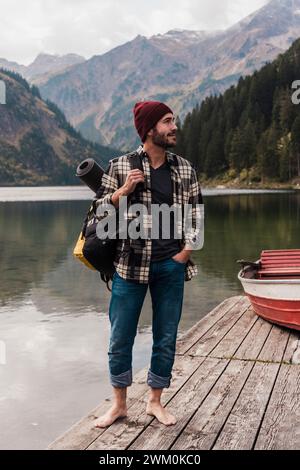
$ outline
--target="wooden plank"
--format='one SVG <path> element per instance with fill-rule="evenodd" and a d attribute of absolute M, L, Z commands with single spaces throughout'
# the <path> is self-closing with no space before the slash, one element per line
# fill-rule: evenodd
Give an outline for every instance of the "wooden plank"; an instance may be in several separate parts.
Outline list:
<path fill-rule="evenodd" d="M 221 341 L 225 336 L 231 329 L 248 308 L 249 304 L 248 298 L 242 296 L 237 303 L 211 328 L 198 340 L 196 344 L 188 350 L 188 354 L 194 356 L 208 356 Z"/>
<path fill-rule="evenodd" d="M 249 374 L 255 363 L 246 361 L 232 360 L 210 393 L 198 409 L 184 430 L 179 436 L 175 443 L 171 447 L 172 450 L 209 450 L 213 445 L 219 432 L 227 418 L 246 381 Z"/>
<path fill-rule="evenodd" d="M 293 259 L 281 261 L 272 261 L 264 262 L 263 265 L 262 269 L 272 268 L 277 267 L 282 268 L 289 267 L 300 267 L 300 258 L 298 259 Z"/>
<path fill-rule="evenodd" d="M 292 260 L 300 260 L 300 256 L 299 253 L 294 253 L 296 254 L 292 254 L 286 255 L 287 254 L 268 256 L 263 256 L 261 257 L 261 261 L 266 262 L 277 262 L 281 261 L 283 262 Z"/>
<path fill-rule="evenodd" d="M 221 359 L 206 358 L 204 362 L 190 379 L 174 398 L 166 408 L 177 417 L 177 424 L 167 427 L 161 424 L 155 419 L 139 437 L 135 441 L 128 449 L 130 450 L 143 449 L 158 449 L 162 450 L 169 449 L 172 444 L 200 405 L 204 400 L 226 367 L 229 361 Z"/>
<path fill-rule="evenodd" d="M 261 254 L 263 256 L 277 256 L 281 255 L 286 256 L 294 254 L 299 254 L 300 252 L 300 250 L 298 249 L 282 249 L 278 250 L 263 250 Z"/>
<path fill-rule="evenodd" d="M 221 341 L 210 353 L 210 357 L 220 357 L 229 358 L 232 356 L 234 356 L 239 347 L 257 320 L 257 316 L 251 307 L 248 307 L 244 313 L 235 324 L 224 337 Z"/>
<path fill-rule="evenodd" d="M 220 432 L 227 420 L 235 403 L 239 396 L 254 366 L 255 362 L 244 360 L 242 361 L 234 359 L 230 363 L 207 398 L 196 412 L 194 416 L 179 437 L 175 444 L 171 448 L 175 450 L 184 449 L 208 449 L 212 448 Z M 289 336 L 286 331 L 282 333 L 280 328 L 273 326 L 257 358 L 257 359 L 263 361 L 266 357 L 272 359 L 280 361 L 283 357 Z"/>
<path fill-rule="evenodd" d="M 272 325 L 261 318 L 257 316 L 257 320 L 249 333 L 245 338 L 240 346 L 234 355 L 234 359 L 250 360 L 254 361 L 258 356 L 270 333 Z"/>
<path fill-rule="evenodd" d="M 246 450 L 252 449 L 255 441 L 256 435 L 263 417 L 280 365 L 271 363 L 256 363 L 239 397 L 228 418 L 226 423 L 213 447 L 214 450 Z"/>
<path fill-rule="evenodd" d="M 258 358 L 260 361 L 275 362 L 282 362 L 284 354 L 289 338 L 290 333 L 288 329 L 285 329 L 275 325 L 273 325 L 268 338 Z"/>
<path fill-rule="evenodd" d="M 127 417 L 114 423 L 109 427 L 104 430 L 103 433 L 87 446 L 87 450 L 118 450 L 127 448 L 143 430 L 154 418 L 146 414 L 145 410 L 148 397 L 148 387 L 146 392 L 135 401 L 134 405 L 129 408 Z M 180 356 L 175 359 L 172 375 L 172 380 L 170 388 L 164 390 L 162 397 L 162 401 L 163 405 L 167 404 L 178 391 L 199 367 L 206 358 L 193 358 Z"/>
<path fill-rule="evenodd" d="M 290 364 L 300 364 L 300 331 L 292 331 L 291 329 L 291 331 L 288 343 L 287 348 L 284 355 L 283 361 Z"/>
<path fill-rule="evenodd" d="M 279 372 L 271 398 L 267 408 L 266 413 L 259 432 L 257 441 L 254 448 L 260 450 L 266 449 L 279 450 L 295 450 L 300 449 L 300 365 L 291 365 L 281 364 Z"/>
<path fill-rule="evenodd" d="M 242 296 L 236 296 L 226 299 L 192 327 L 178 339 L 176 349 L 176 354 L 185 354 L 202 336 L 240 300 Z"/>
<path fill-rule="evenodd" d="M 257 432 L 264 415 L 276 378 L 280 366 L 280 362 L 275 363 L 269 362 L 258 362 L 255 365 L 238 399 L 229 416 L 227 421 L 218 438 L 216 443 L 213 448 L 216 449 L 252 449 L 255 442 Z M 283 330 L 277 327 L 272 327 L 270 334 L 257 359 L 263 361 L 267 360 L 282 361 L 284 356 L 289 337 L 289 331 Z"/>

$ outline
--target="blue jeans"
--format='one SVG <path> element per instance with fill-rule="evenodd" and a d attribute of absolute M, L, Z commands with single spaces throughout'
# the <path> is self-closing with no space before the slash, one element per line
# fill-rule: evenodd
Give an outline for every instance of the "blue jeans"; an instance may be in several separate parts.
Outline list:
<path fill-rule="evenodd" d="M 108 354 L 109 358 L 110 383 L 116 387 L 126 387 L 132 384 L 132 351 L 138 323 L 143 304 L 149 285 L 152 302 L 153 317 L 152 322 L 153 343 L 150 370 L 148 370 L 147 383 L 153 388 L 168 388 L 172 377 L 171 373 L 175 356 L 177 332 L 182 310 L 184 287 L 185 264 L 169 258 L 165 260 L 150 263 L 150 269 L 149 284 L 144 284 L 129 280 L 125 280 L 116 271 L 113 277 L 112 292 L 109 309 L 109 317 L 111 325 L 111 334 Z"/>

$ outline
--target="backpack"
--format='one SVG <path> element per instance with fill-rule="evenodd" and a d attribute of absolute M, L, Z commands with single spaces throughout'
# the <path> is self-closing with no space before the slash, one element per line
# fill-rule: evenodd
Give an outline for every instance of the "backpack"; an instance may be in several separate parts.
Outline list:
<path fill-rule="evenodd" d="M 116 238 L 112 239 L 107 238 L 103 239 L 98 238 L 96 231 L 97 227 L 98 219 L 96 215 L 96 202 L 97 198 L 95 198 L 87 213 L 80 233 L 76 244 L 73 251 L 74 256 L 80 261 L 84 263 L 90 269 L 98 271 L 102 280 L 106 283 L 107 288 L 111 291 L 109 286 L 109 282 L 112 278 L 115 271 L 114 260 L 115 260 L 118 238 L 118 228 L 116 234 Z M 136 152 L 128 155 L 130 162 L 131 169 L 139 169 L 143 172 L 143 167 L 140 155 Z M 138 183 L 136 186 L 135 191 L 129 195 L 128 200 L 130 200 L 134 193 L 143 189 L 143 183 Z"/>

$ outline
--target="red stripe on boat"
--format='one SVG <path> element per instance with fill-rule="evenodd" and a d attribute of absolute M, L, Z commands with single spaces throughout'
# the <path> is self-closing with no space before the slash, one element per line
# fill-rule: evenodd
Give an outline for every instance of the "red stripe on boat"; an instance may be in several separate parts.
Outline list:
<path fill-rule="evenodd" d="M 254 310 L 259 316 L 273 323 L 279 324 L 279 325 L 300 330 L 300 300 L 284 300 L 268 299 L 247 294 Z"/>

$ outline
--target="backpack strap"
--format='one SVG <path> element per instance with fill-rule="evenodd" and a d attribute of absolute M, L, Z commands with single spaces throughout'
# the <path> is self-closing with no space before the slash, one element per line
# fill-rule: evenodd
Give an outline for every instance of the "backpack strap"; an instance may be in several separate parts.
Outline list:
<path fill-rule="evenodd" d="M 141 157 L 139 153 L 137 152 L 135 152 L 129 155 L 130 161 L 130 162 L 132 169 L 139 169 L 142 171 L 143 171 L 143 167 Z"/>
<path fill-rule="evenodd" d="M 127 155 L 129 160 L 131 169 L 140 169 L 144 174 L 144 171 L 141 157 L 138 152 L 133 152 Z M 140 199 L 139 194 L 144 188 L 144 184 L 141 182 L 136 185 L 135 190 L 127 197 L 129 202 L 134 195 L 138 201 Z M 89 209 L 88 213 L 84 222 L 84 232 L 85 232 L 88 219 L 92 211 L 96 215 L 96 204 L 95 206 L 97 196 L 99 197 L 98 191 L 95 199 L 94 199 L 92 204 L 92 208 Z M 100 273 L 101 278 L 106 284 L 108 290 L 111 291 L 110 287 L 108 282 L 112 280 L 112 275 L 105 275 Z M 133 263 L 131 273 L 133 277 L 134 264 Z"/>
<path fill-rule="evenodd" d="M 144 171 L 141 156 L 138 152 L 133 152 L 132 154 L 128 155 L 129 160 L 131 169 L 138 169 L 142 171 L 144 174 Z M 131 193 L 129 201 L 134 198 L 138 203 L 140 202 L 141 198 L 140 194 L 145 188 L 145 186 L 143 182 L 139 182 L 136 186 L 134 191 Z M 130 276 L 133 277 L 135 268 L 136 260 L 134 254 L 134 248 L 132 245 L 132 240 L 130 240 L 129 256 L 133 255 L 132 265 L 131 263 L 130 272 Z M 144 245 L 144 240 L 138 238 L 135 242 Z"/>
<path fill-rule="evenodd" d="M 134 152 L 128 156 L 129 158 L 131 169 L 138 169 L 142 171 L 144 174 L 144 171 L 141 157 L 139 153 L 138 152 Z M 134 193 L 136 192 L 137 193 L 142 190 L 144 189 L 144 184 L 141 182 L 136 185 L 136 187 Z"/>
<path fill-rule="evenodd" d="M 111 288 L 109 286 L 109 282 L 113 280 L 112 279 L 113 275 L 109 276 L 111 275 L 106 275 L 99 273 L 102 281 L 106 283 L 107 290 L 108 289 L 111 293 Z"/>

